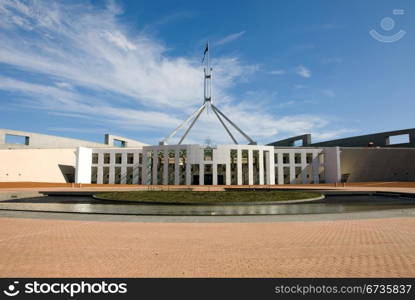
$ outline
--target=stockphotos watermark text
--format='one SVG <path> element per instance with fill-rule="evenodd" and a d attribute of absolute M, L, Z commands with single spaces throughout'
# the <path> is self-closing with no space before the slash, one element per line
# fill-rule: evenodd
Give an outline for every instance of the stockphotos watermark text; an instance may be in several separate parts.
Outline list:
<path fill-rule="evenodd" d="M 82 281 L 80 283 L 48 282 L 41 283 L 36 280 L 31 282 L 26 282 L 23 286 L 19 286 L 19 281 L 14 281 L 11 285 L 10 283 L 3 292 L 6 296 L 13 297 L 19 295 L 20 293 L 29 294 L 65 294 L 73 297 L 78 294 L 123 294 L 127 293 L 127 283 L 108 283 L 104 281 L 93 283 Z"/>

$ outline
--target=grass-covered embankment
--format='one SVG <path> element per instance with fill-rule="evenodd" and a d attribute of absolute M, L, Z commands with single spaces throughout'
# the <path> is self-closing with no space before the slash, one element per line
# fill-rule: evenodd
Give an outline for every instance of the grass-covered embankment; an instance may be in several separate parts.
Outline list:
<path fill-rule="evenodd" d="M 293 191 L 228 191 L 224 192 L 220 191 L 211 191 L 207 192 L 199 191 L 195 192 L 191 191 L 123 191 L 121 192 L 108 192 L 96 194 L 95 197 L 100 199 L 138 202 L 143 203 L 154 203 L 177 204 L 210 204 L 233 203 L 247 203 L 270 202 L 297 200 L 303 200 L 313 198 L 317 198 L 321 196 L 321 194 L 313 192 Z"/>

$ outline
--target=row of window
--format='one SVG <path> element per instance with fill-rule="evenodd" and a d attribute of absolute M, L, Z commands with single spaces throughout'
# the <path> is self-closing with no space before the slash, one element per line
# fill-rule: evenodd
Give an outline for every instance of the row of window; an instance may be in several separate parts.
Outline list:
<path fill-rule="evenodd" d="M 204 161 L 213 161 L 213 149 L 204 149 Z M 302 164 L 302 157 L 300 153 L 294 153 L 294 164 Z M 290 164 L 290 157 L 289 153 L 283 153 L 282 160 L 282 164 Z M 122 164 L 122 153 L 115 153 L 115 164 Z M 127 164 L 134 164 L 134 153 L 127 153 Z M 110 164 L 110 153 L 103 153 L 104 157 L 103 158 L 103 164 Z M 99 153 L 92 153 L 92 164 L 98 164 L 98 159 Z M 235 150 L 231 150 L 231 162 L 236 163 L 237 151 Z M 247 150 L 242 152 L 242 163 L 247 163 L 248 157 Z M 313 159 L 313 153 L 306 153 L 306 163 L 311 163 Z M 275 164 L 278 164 L 278 154 L 274 152 L 274 160 Z M 254 158 L 254 164 L 257 160 L 257 155 L 254 154 L 259 151 L 254 151 L 253 160 Z M 139 153 L 139 164 L 142 164 L 142 153 Z M 171 158 L 174 159 L 174 157 Z"/>
<path fill-rule="evenodd" d="M 122 153 L 115 153 L 115 164 L 122 164 Z M 134 162 L 134 154 L 132 153 L 127 153 L 127 159 L 126 163 L 129 164 L 133 164 Z M 110 164 L 110 153 L 103 153 L 103 163 L 106 164 Z M 92 164 L 98 164 L 99 158 L 99 153 L 93 153 L 92 156 Z M 141 164 L 142 164 L 142 153 L 139 153 L 139 159 L 138 163 Z"/>
<path fill-rule="evenodd" d="M 302 157 L 301 153 L 295 153 L 294 156 L 294 163 L 297 164 L 301 164 L 302 162 Z M 289 164 L 290 162 L 290 157 L 289 153 L 283 153 L 283 158 L 282 156 L 283 162 L 283 164 Z M 313 153 L 306 153 L 306 163 L 312 163 L 313 157 Z M 276 153 L 274 153 L 274 163 L 277 164 L 278 164 L 278 154 Z"/>

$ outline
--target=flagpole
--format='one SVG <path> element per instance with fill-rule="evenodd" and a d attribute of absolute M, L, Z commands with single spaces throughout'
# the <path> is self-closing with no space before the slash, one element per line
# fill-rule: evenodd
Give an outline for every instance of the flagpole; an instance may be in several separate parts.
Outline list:
<path fill-rule="evenodd" d="M 209 45 L 209 40 L 207 43 L 207 50 L 208 48 L 207 55 L 207 68 L 209 73 L 210 73 L 209 70 L 210 72 L 209 67 L 210 69 L 209 58 L 209 50 L 210 52 Z"/>
<path fill-rule="evenodd" d="M 168 136 L 159 143 L 161 145 L 166 145 L 168 139 L 172 138 L 182 127 L 190 122 L 190 124 L 185 131 L 178 143 L 180 145 L 188 135 L 194 125 L 197 121 L 204 110 L 208 111 L 210 105 L 212 110 L 234 143 L 238 144 L 230 129 L 233 127 L 236 130 L 244 137 L 247 139 L 250 145 L 254 145 L 257 143 L 249 137 L 249 136 L 238 127 L 222 112 L 212 103 L 213 96 L 212 93 L 212 70 L 213 70 L 210 66 L 209 42 L 207 42 L 202 61 L 202 64 L 206 62 L 206 66 L 204 68 L 204 100 L 201 106 L 181 124 Z M 228 127 L 225 121 L 227 121 L 231 127 Z"/>

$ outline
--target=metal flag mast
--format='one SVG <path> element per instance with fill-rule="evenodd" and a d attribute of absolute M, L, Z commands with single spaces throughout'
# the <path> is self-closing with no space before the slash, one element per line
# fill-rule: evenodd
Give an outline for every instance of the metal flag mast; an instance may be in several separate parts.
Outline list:
<path fill-rule="evenodd" d="M 256 142 L 253 140 L 234 123 L 212 103 L 212 72 L 213 70 L 210 65 L 209 56 L 209 43 L 207 43 L 204 54 L 202 62 L 206 61 L 206 65 L 204 69 L 204 100 L 201 106 L 195 111 L 183 122 L 158 144 L 162 145 L 166 145 L 168 140 L 177 134 L 179 130 L 190 122 L 190 124 L 185 131 L 183 135 L 180 139 L 178 143 L 180 145 L 189 133 L 192 128 L 204 110 L 210 107 L 228 134 L 235 144 L 238 144 L 237 140 L 234 137 L 226 124 L 223 119 L 224 119 L 235 129 L 243 136 L 246 138 L 250 145 L 256 145 Z"/>

